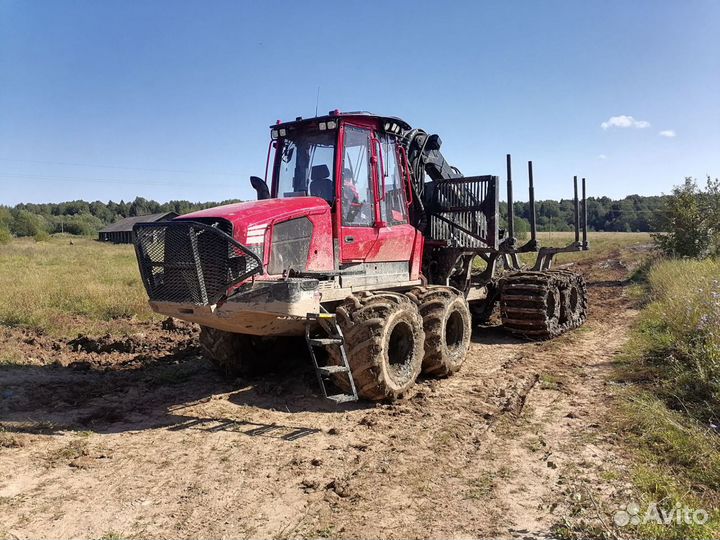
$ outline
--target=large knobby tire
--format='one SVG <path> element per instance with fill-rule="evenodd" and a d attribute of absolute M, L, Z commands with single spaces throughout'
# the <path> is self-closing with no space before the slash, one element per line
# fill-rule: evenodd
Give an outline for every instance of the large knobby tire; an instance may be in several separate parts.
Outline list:
<path fill-rule="evenodd" d="M 586 285 L 582 276 L 567 270 L 550 270 L 542 272 L 532 271 L 517 272 L 505 278 L 501 287 L 501 305 L 503 326 L 514 333 L 537 339 L 549 339 L 582 325 L 587 318 L 588 302 Z"/>
<path fill-rule="evenodd" d="M 205 357 L 223 374 L 233 377 L 251 375 L 266 370 L 273 365 L 278 359 L 274 351 L 278 343 L 278 339 L 273 337 L 261 337 L 224 331 L 205 326 L 201 326 L 199 341 Z"/>
<path fill-rule="evenodd" d="M 438 377 L 446 377 L 459 370 L 464 361 L 469 348 L 472 330 L 472 318 L 468 304 L 463 295 L 455 289 L 448 287 L 419 287 L 411 291 L 408 296 L 416 302 L 423 320 L 423 326 L 425 334 L 424 356 L 422 364 L 422 370 L 426 375 Z"/>
<path fill-rule="evenodd" d="M 345 348 L 358 396 L 371 401 L 399 399 L 413 386 L 421 370 L 424 339 L 423 322 L 416 305 L 400 293 L 358 293 L 346 299 L 336 310 L 337 320 L 345 338 Z M 341 365 L 342 361 L 336 347 L 327 347 L 330 364 Z M 349 390 L 347 378 L 339 374 L 332 380 L 345 391 Z"/>

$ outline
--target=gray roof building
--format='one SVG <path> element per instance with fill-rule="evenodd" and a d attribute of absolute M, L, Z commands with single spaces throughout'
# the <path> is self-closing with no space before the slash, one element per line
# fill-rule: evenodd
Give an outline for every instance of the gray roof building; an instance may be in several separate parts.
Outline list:
<path fill-rule="evenodd" d="M 132 228 L 137 223 L 142 223 L 162 221 L 173 219 L 179 215 L 174 212 L 165 212 L 167 213 L 150 214 L 146 215 L 129 217 L 107 226 L 99 231 L 98 240 L 103 241 L 117 243 L 132 243 Z"/>

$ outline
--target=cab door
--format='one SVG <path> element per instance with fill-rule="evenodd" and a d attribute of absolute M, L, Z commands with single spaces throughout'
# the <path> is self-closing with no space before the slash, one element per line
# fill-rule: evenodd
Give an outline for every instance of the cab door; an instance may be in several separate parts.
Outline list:
<path fill-rule="evenodd" d="M 378 229 L 376 225 L 376 206 L 375 173 L 373 143 L 374 138 L 372 129 L 345 123 L 341 140 L 342 155 L 338 178 L 337 198 L 341 202 L 338 206 L 340 213 L 340 233 L 339 237 L 341 260 L 343 264 L 365 262 L 378 238 Z"/>
<path fill-rule="evenodd" d="M 367 261 L 378 262 L 394 262 L 405 263 L 410 261 L 417 231 L 413 226 L 409 224 L 406 194 L 406 185 L 403 169 L 400 165 L 400 155 L 394 137 L 384 134 L 380 134 L 373 140 L 374 164 L 378 197 L 376 226 L 377 236 L 376 241 L 367 257 Z"/>

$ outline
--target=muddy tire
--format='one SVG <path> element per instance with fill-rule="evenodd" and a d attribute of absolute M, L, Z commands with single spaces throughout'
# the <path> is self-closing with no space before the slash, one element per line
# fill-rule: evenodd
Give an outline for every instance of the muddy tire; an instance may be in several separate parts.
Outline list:
<path fill-rule="evenodd" d="M 561 312 L 561 323 L 567 331 L 568 330 L 580 327 L 587 320 L 588 306 L 588 296 L 586 283 L 583 277 L 576 273 L 564 270 L 552 271 L 552 272 L 563 276 L 564 287 L 561 290 L 562 297 Z"/>
<path fill-rule="evenodd" d="M 337 321 L 343 333 L 348 360 L 359 397 L 373 401 L 399 399 L 413 386 L 422 367 L 424 336 L 422 319 L 416 305 L 401 294 L 380 292 L 356 294 L 348 298 L 336 309 Z M 341 365 L 342 361 L 335 347 L 327 347 L 330 364 Z M 348 378 L 338 375 L 332 381 L 345 392 L 349 391 Z"/>
<path fill-rule="evenodd" d="M 500 300 L 502 325 L 507 330 L 513 333 L 537 339 L 549 339 L 560 335 L 564 330 L 561 320 L 561 310 L 562 298 L 559 281 L 551 273 L 527 271 L 513 274 L 505 278 L 501 286 Z"/>
<path fill-rule="evenodd" d="M 469 348 L 472 329 L 472 318 L 468 304 L 463 295 L 457 290 L 447 287 L 419 287 L 409 292 L 408 296 L 417 304 L 423 320 L 423 327 L 425 334 L 424 355 L 422 365 L 422 372 L 429 376 L 440 377 L 446 377 L 459 370 L 464 361 Z"/>
<path fill-rule="evenodd" d="M 548 339 L 556 337 L 568 330 L 581 326 L 587 318 L 587 289 L 583 278 L 577 274 L 566 270 L 551 270 L 543 272 L 529 271 L 512 274 L 503 280 L 500 299 L 503 327 L 514 333 L 537 339 Z"/>
<path fill-rule="evenodd" d="M 260 337 L 223 331 L 205 326 L 201 326 L 199 341 L 204 355 L 219 371 L 225 375 L 233 377 L 251 375 L 268 369 L 274 365 L 277 360 L 274 350 L 278 342 L 277 338 L 267 337 Z"/>

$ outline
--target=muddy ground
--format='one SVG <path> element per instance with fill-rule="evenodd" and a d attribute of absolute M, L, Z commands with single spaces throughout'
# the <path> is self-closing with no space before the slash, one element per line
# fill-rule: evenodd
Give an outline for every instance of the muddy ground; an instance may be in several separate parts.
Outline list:
<path fill-rule="evenodd" d="M 290 370 L 254 379 L 229 381 L 216 374 L 197 349 L 195 328 L 183 325 L 138 325 L 138 334 L 126 339 L 105 338 L 62 341 L 18 330 L 2 329 L 0 340 L 12 340 L 27 358 L 27 364 L 0 368 L 0 538 L 123 537 L 166 538 L 299 537 L 392 538 L 547 537 L 579 523 L 610 534 L 613 502 L 628 487 L 622 479 L 624 464 L 607 414 L 613 390 L 609 375 L 635 313 L 627 296 L 628 266 L 619 252 L 571 266 L 586 275 L 591 296 L 591 316 L 585 327 L 553 342 L 536 343 L 515 339 L 494 328 L 477 328 L 467 361 L 459 373 L 446 380 L 421 380 L 411 398 L 394 404 L 333 406 L 322 401 L 304 353 L 288 359 Z"/>

